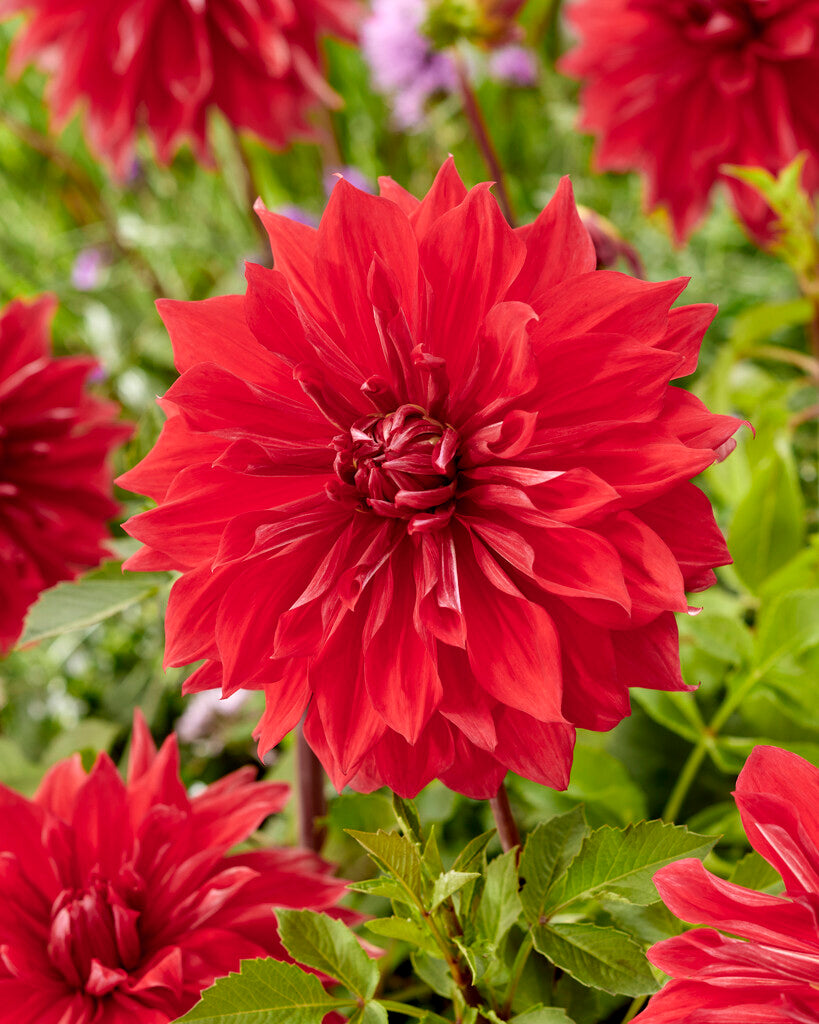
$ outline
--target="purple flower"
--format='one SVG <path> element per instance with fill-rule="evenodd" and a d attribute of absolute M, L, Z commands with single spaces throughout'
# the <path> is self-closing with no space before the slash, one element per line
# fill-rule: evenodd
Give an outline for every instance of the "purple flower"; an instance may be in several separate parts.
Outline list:
<path fill-rule="evenodd" d="M 423 123 L 426 103 L 435 93 L 454 91 L 457 85 L 455 66 L 450 57 L 434 50 L 431 43 L 421 32 L 427 13 L 425 0 L 373 0 L 372 14 L 363 24 L 361 30 L 362 49 L 371 71 L 374 87 L 391 99 L 395 124 L 402 129 L 418 127 Z"/>
<path fill-rule="evenodd" d="M 283 217 L 311 227 L 318 227 L 318 218 L 314 215 L 301 207 L 294 204 L 284 204 L 275 208 L 275 212 Z"/>
<path fill-rule="evenodd" d="M 501 47 L 493 51 L 489 57 L 488 64 L 488 73 L 492 79 L 509 84 L 524 87 L 530 87 L 536 84 L 538 77 L 538 64 L 535 54 L 530 50 L 524 47 L 512 44 Z"/>
<path fill-rule="evenodd" d="M 72 267 L 71 280 L 75 289 L 79 291 L 91 291 L 99 287 L 106 260 L 102 251 L 97 248 L 88 248 L 82 250 L 77 256 Z"/>
<path fill-rule="evenodd" d="M 249 697 L 249 691 L 239 690 L 224 699 L 218 691 L 203 691 L 193 695 L 181 717 L 176 722 L 175 731 L 181 741 L 187 743 L 208 739 L 218 727 L 219 723 L 236 715 L 241 709 Z"/>

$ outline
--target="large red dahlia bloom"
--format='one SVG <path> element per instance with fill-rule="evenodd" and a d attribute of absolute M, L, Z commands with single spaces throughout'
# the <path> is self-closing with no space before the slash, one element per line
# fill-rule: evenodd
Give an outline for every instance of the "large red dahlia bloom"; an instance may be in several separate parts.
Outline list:
<path fill-rule="evenodd" d="M 707 587 L 728 555 L 705 496 L 687 481 L 723 452 L 739 421 L 710 414 L 698 400 L 669 381 L 692 371 L 713 306 L 669 308 L 686 283 L 647 284 L 617 273 L 595 272 L 595 250 L 578 217 L 567 179 L 534 225 L 512 231 L 485 184 L 467 192 L 449 160 L 422 203 L 386 178 L 379 198 L 338 183 L 317 231 L 259 208 L 270 236 L 277 270 L 248 265 L 248 294 L 192 303 L 162 302 L 181 375 L 162 401 L 169 418 L 156 448 L 122 483 L 149 494 L 159 506 L 129 521 L 128 530 L 147 545 L 129 567 L 181 569 L 168 609 L 166 660 L 173 666 L 204 658 L 188 689 L 264 687 L 268 709 L 257 731 L 262 750 L 270 748 L 306 714 L 305 734 L 335 782 L 369 790 L 383 784 L 411 796 L 437 775 L 450 787 L 477 798 L 494 794 L 507 769 L 557 788 L 567 784 L 575 726 L 607 730 L 629 713 L 629 686 L 682 689 L 674 612 L 686 610 L 685 590 Z"/>
<path fill-rule="evenodd" d="M 97 365 L 88 357 L 51 358 L 49 328 L 56 300 L 47 295 L 31 303 L 16 301 L 0 312 L 0 654 L 8 650 L 21 634 L 25 612 L 43 589 L 75 576 L 82 569 L 96 566 L 106 554 L 107 520 L 116 514 L 118 506 L 112 501 L 112 473 L 108 458 L 112 448 L 130 434 L 130 425 L 112 422 L 118 407 L 91 397 L 84 390 L 86 377 Z"/>
<path fill-rule="evenodd" d="M 190 139 L 202 159 L 209 160 L 206 123 L 209 110 L 217 107 L 234 126 L 249 130 L 276 147 L 311 133 L 304 115 L 316 103 L 335 104 L 338 98 L 323 78 L 318 46 L 318 35 L 329 32 L 346 39 L 354 39 L 359 10 L 358 0 L 61 0 L 0 0 L 0 18 L 21 11 L 29 12 L 29 22 L 13 50 L 12 67 L 19 69 L 32 60 L 52 76 L 48 98 L 59 126 L 66 121 L 78 104 L 84 105 L 90 146 L 122 176 L 129 170 L 135 135 L 140 126 L 148 129 L 160 159 L 166 163 L 183 140 Z"/>
<path fill-rule="evenodd" d="M 819 1018 L 819 771 L 801 757 L 774 747 L 761 746 L 754 749 L 738 779 L 735 797 L 750 843 L 781 875 L 786 886 L 783 896 L 755 892 L 712 876 L 698 860 L 681 860 L 660 870 L 654 878 L 662 899 L 675 915 L 686 921 L 707 926 L 658 943 L 648 951 L 651 961 L 674 978 L 654 997 L 638 1020 L 643 1024 L 814 1024 Z"/>
<path fill-rule="evenodd" d="M 727 180 L 738 213 L 755 236 L 764 237 L 770 224 L 770 212 L 760 196 L 746 186 L 719 174 L 722 164 L 757 165 L 777 173 L 802 150 L 809 154 L 805 181 L 811 189 L 819 188 L 819 122 L 815 99 L 819 89 L 819 2 L 815 0 L 577 0 L 569 14 L 581 43 L 562 60 L 561 69 L 584 80 L 582 126 L 598 135 L 597 164 L 602 169 L 643 171 L 648 179 L 648 205 L 664 204 L 670 212 L 677 240 L 682 242 L 705 214 L 710 193 L 716 181 Z"/>
<path fill-rule="evenodd" d="M 304 850 L 268 848 L 227 856 L 229 849 L 247 838 L 268 815 L 281 809 L 287 798 L 287 785 L 255 782 L 252 768 L 233 773 L 190 799 L 180 779 L 176 738 L 168 738 L 158 754 L 143 720 L 136 714 L 127 783 L 123 783 L 109 757 L 101 755 L 90 774 L 85 774 L 78 754 L 52 768 L 32 801 L 0 786 L 3 826 L 0 842 L 0 995 L 3 1024 L 166 1024 L 191 1008 L 214 979 L 238 968 L 241 959 L 271 956 L 289 960 L 277 934 L 273 907 L 322 909 L 333 907 L 344 892 L 344 882 L 330 876 L 330 864 Z"/>

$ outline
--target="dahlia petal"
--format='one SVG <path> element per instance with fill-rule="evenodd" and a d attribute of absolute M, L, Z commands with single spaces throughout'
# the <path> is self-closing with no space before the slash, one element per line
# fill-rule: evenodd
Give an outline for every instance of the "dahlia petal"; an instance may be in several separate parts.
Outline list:
<path fill-rule="evenodd" d="M 782 948 L 815 952 L 817 944 L 816 917 L 808 908 L 783 898 L 756 892 L 718 878 L 706 870 L 700 860 L 684 859 L 660 869 L 654 876 L 654 881 L 663 901 L 676 916 L 687 922 L 719 928 L 752 941 L 772 944 Z M 658 962 L 662 951 L 652 947 L 652 962 Z"/>
<path fill-rule="evenodd" d="M 316 705 L 311 704 L 304 719 L 303 732 L 305 739 L 318 758 L 334 786 L 339 793 L 355 778 L 357 792 L 371 792 L 384 784 L 379 780 L 367 780 L 371 784 L 362 786 L 358 779 L 357 773 L 347 773 L 343 772 L 330 746 Z"/>
<path fill-rule="evenodd" d="M 473 799 L 485 800 L 495 796 L 502 783 L 507 771 L 506 767 L 484 750 L 472 745 L 461 732 L 456 732 L 454 736 L 454 758 L 452 766 L 442 773 L 441 778 L 445 785 Z"/>
<path fill-rule="evenodd" d="M 213 570 L 207 563 L 186 573 L 176 580 L 171 588 L 166 615 L 166 644 L 163 664 L 165 668 L 185 665 L 202 658 L 213 659 L 218 656 L 218 646 L 215 635 L 219 605 L 230 582 L 236 575 L 236 569 L 230 566 Z"/>
<path fill-rule="evenodd" d="M 265 685 L 265 710 L 253 732 L 253 737 L 258 743 L 259 756 L 261 757 L 276 746 L 298 723 L 302 718 L 310 700 L 310 688 L 308 684 L 306 660 L 291 659 L 281 679 Z"/>
<path fill-rule="evenodd" d="M 255 782 L 255 770 L 248 773 L 235 772 L 221 780 L 225 784 L 217 789 L 211 786 L 191 800 L 195 841 L 201 849 L 227 851 L 247 838 L 260 827 L 267 817 L 281 810 L 289 799 L 290 787 L 283 783 Z M 235 775 L 235 784 L 229 785 Z"/>
<path fill-rule="evenodd" d="M 468 658 L 464 652 L 441 642 L 438 646 L 438 669 L 443 688 L 443 696 L 437 711 L 459 730 L 455 736 L 456 748 L 460 742 L 458 734 L 462 734 L 473 745 L 489 752 L 494 750 L 498 743 L 493 714 L 496 703 L 483 688 L 473 683 Z"/>
<path fill-rule="evenodd" d="M 656 344 L 656 348 L 682 355 L 683 361 L 677 372 L 677 376 L 682 377 L 688 376 L 696 370 L 701 343 L 704 335 L 717 313 L 717 307 L 712 304 L 694 304 L 672 309 L 669 312 L 667 329 L 661 340 Z"/>
<path fill-rule="evenodd" d="M 423 240 L 433 224 L 446 213 L 460 205 L 467 198 L 467 191 L 455 166 L 454 158 L 450 155 L 444 162 L 439 170 L 429 191 L 414 210 L 407 212 L 419 243 Z"/>
<path fill-rule="evenodd" d="M 498 743 L 494 756 L 510 770 L 526 778 L 558 790 L 564 790 L 568 787 L 575 737 L 575 729 L 566 722 L 543 722 L 511 707 L 501 707 L 496 714 L 496 724 Z"/>
<path fill-rule="evenodd" d="M 655 619 L 628 633 L 613 633 L 612 638 L 617 664 L 617 676 L 624 686 L 640 686 L 645 688 L 670 691 L 690 691 L 697 688 L 685 684 L 682 678 L 679 661 L 679 644 L 676 620 L 671 612 L 664 612 Z"/>
<path fill-rule="evenodd" d="M 78 793 L 71 821 L 74 830 L 84 837 L 84 842 L 78 850 L 76 856 L 81 871 L 87 875 L 97 865 L 106 877 L 114 877 L 120 868 L 121 846 L 124 838 L 130 834 L 131 828 L 128 816 L 127 791 L 113 763 L 105 753 L 99 755 L 97 762 Z"/>
<path fill-rule="evenodd" d="M 383 783 L 404 799 L 412 799 L 433 779 L 439 776 L 451 766 L 454 760 L 454 744 L 450 727 L 440 715 L 434 715 L 414 745 L 410 745 L 397 733 L 389 731 L 374 748 L 373 754 L 376 767 Z"/>
<path fill-rule="evenodd" d="M 212 689 L 220 689 L 222 684 L 222 667 L 219 661 L 207 661 L 183 682 L 182 689 L 183 696 Z"/>
<path fill-rule="evenodd" d="M 471 360 L 470 352 L 473 342 L 490 309 L 504 298 L 525 257 L 525 247 L 514 235 L 486 185 L 471 190 L 461 204 L 438 218 L 431 226 L 420 246 L 421 267 L 434 295 L 428 328 L 430 351 L 445 358 L 450 380 L 462 379 Z"/>
<path fill-rule="evenodd" d="M 594 271 L 597 262 L 594 244 L 577 211 L 570 179 L 564 175 L 549 203 L 532 224 L 516 229 L 516 233 L 527 245 L 526 259 L 518 277 L 512 287 L 511 295 L 539 308 L 544 308 L 543 293 L 565 279 Z"/>
<path fill-rule="evenodd" d="M 378 176 L 379 193 L 381 197 L 389 200 L 399 207 L 406 216 L 410 217 L 420 206 L 419 200 L 389 176 Z"/>
<path fill-rule="evenodd" d="M 466 628 L 461 602 L 456 549 L 452 537 L 441 532 L 420 535 L 413 564 L 417 594 L 416 613 L 418 626 L 446 644 L 464 648 L 466 643 Z"/>
<path fill-rule="evenodd" d="M 315 312 L 322 311 L 327 320 L 332 319 L 323 306 L 322 291 L 316 278 L 315 259 L 318 232 L 314 228 L 267 210 L 261 200 L 257 200 L 254 209 L 269 237 L 275 268 L 286 277 L 294 298 L 298 304 Z"/>
<path fill-rule="evenodd" d="M 146 771 L 137 777 L 127 780 L 128 800 L 132 827 L 136 830 L 141 822 L 148 814 L 154 804 L 186 810 L 188 806 L 187 792 L 181 781 L 179 755 L 176 737 L 173 735 L 167 738 Z"/>
<path fill-rule="evenodd" d="M 712 449 L 716 452 L 723 445 L 744 425 L 744 421 L 732 416 L 711 414 L 697 397 L 679 388 L 669 388 L 660 422 L 666 427 L 671 429 L 685 444 L 691 447 Z"/>
<path fill-rule="evenodd" d="M 31 301 L 14 300 L 6 307 L 0 320 L 0 380 L 6 381 L 18 369 L 49 356 L 51 326 L 57 307 L 57 299 L 55 295 L 47 293 Z"/>
<path fill-rule="evenodd" d="M 567 720 L 582 728 L 604 731 L 612 728 L 631 713 L 629 695 L 625 681 L 621 679 L 615 657 L 613 633 L 569 613 L 555 610 L 555 619 L 561 639 L 563 659 L 563 712 Z"/>
<path fill-rule="evenodd" d="M 86 779 L 86 773 L 82 766 L 82 760 L 78 753 L 56 764 L 46 772 L 32 800 L 55 816 L 64 820 L 69 820 L 76 800 L 77 793 Z"/>
<path fill-rule="evenodd" d="M 370 615 L 378 617 L 380 624 L 369 639 L 364 656 L 364 676 L 367 690 L 373 707 L 387 725 L 411 744 L 416 744 L 439 704 L 443 693 L 437 670 L 434 646 L 429 637 L 420 635 L 414 614 L 415 596 L 408 587 L 395 584 L 395 578 L 413 577 L 413 552 L 398 549 L 380 574 L 373 580 Z"/>
<path fill-rule="evenodd" d="M 735 796 L 747 835 L 753 847 L 782 875 L 789 893 L 802 891 L 819 892 L 819 817 L 816 804 L 816 794 L 819 790 L 819 770 L 797 755 L 774 747 L 760 745 L 753 750 L 738 778 Z"/>
<path fill-rule="evenodd" d="M 631 618 L 634 625 L 642 625 L 667 611 L 686 612 L 688 607 L 682 573 L 675 557 L 660 537 L 636 516 L 628 512 L 619 512 L 607 525 L 607 538 L 615 547 L 621 560 L 623 573 L 631 600 Z"/>

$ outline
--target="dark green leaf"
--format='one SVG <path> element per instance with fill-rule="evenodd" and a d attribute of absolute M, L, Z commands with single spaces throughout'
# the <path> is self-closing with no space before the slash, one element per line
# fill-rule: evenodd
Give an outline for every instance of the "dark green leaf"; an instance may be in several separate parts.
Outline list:
<path fill-rule="evenodd" d="M 485 877 L 485 883 L 478 907 L 477 923 L 478 935 L 493 945 L 497 945 L 504 937 L 522 913 L 517 863 L 517 851 L 513 849 L 493 860 L 488 866 Z"/>
<path fill-rule="evenodd" d="M 751 851 L 739 860 L 728 879 L 733 883 L 757 891 L 777 892 L 783 889 L 783 881 L 778 872 L 762 857 L 756 851 Z"/>

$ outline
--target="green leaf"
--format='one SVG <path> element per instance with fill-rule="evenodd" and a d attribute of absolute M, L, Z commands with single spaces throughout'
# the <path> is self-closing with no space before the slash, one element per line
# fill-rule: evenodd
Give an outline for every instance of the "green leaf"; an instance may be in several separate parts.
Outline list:
<path fill-rule="evenodd" d="M 582 984 L 614 994 L 635 996 L 653 993 L 659 988 L 642 948 L 626 934 L 613 928 L 608 928 L 589 923 L 554 923 L 549 925 L 538 925 L 533 930 L 534 945 L 539 952 Z"/>
<path fill-rule="evenodd" d="M 401 899 L 411 905 L 423 906 L 423 897 L 425 890 L 422 880 L 421 858 L 417 848 L 411 840 L 395 832 L 389 833 L 380 830 L 376 833 L 365 833 L 354 830 L 347 830 L 349 834 L 366 850 L 381 867 L 400 883 L 404 893 Z"/>
<path fill-rule="evenodd" d="M 509 1024 L 572 1024 L 571 1020 L 564 1009 L 556 1007 L 535 1006 L 521 1014 L 517 1015 L 510 1019 Z"/>
<path fill-rule="evenodd" d="M 158 594 L 163 589 L 170 586 L 170 576 L 145 575 L 138 579 L 106 580 L 82 579 L 75 582 L 64 582 L 44 592 L 27 614 L 25 630 L 17 646 L 24 648 L 41 641 L 73 630 L 86 629 L 132 606 Z"/>
<path fill-rule="evenodd" d="M 758 342 L 767 340 L 780 329 L 808 324 L 814 315 L 811 300 L 801 297 L 778 302 L 768 302 L 755 305 L 743 311 L 734 319 L 731 334 L 731 341 L 737 354 L 741 355 L 751 346 Z"/>
<path fill-rule="evenodd" d="M 396 916 L 384 918 L 375 918 L 365 923 L 365 927 L 373 934 L 406 942 L 420 949 L 435 955 L 440 955 L 440 950 L 432 937 L 423 927 L 413 920 Z"/>
<path fill-rule="evenodd" d="M 368 1003 L 363 1006 L 358 1008 L 353 1015 L 349 1018 L 350 1024 L 388 1024 L 388 1015 L 386 1009 L 377 1002 L 373 1001 Z"/>
<path fill-rule="evenodd" d="M 501 941 L 522 913 L 517 863 L 517 850 L 512 850 L 494 859 L 488 866 L 485 878 L 485 883 L 478 908 L 477 923 L 479 936 L 496 945 Z"/>
<path fill-rule="evenodd" d="M 778 872 L 761 856 L 755 851 L 751 851 L 740 859 L 735 866 L 729 878 L 730 882 L 752 890 L 774 892 L 782 891 L 783 881 Z"/>
<path fill-rule="evenodd" d="M 379 896 L 391 900 L 397 900 L 404 903 L 408 902 L 406 888 L 392 878 L 382 876 L 377 878 L 348 883 L 346 888 L 369 895 Z"/>
<path fill-rule="evenodd" d="M 520 874 L 526 883 L 521 894 L 523 911 L 530 922 L 537 922 L 544 913 L 547 893 L 578 851 L 589 830 L 584 817 L 582 807 L 577 807 L 572 810 L 541 824 L 529 835 L 524 848 L 520 864 Z"/>
<path fill-rule="evenodd" d="M 480 874 L 473 872 L 461 872 L 452 870 L 438 876 L 435 880 L 428 909 L 433 912 L 440 904 L 462 888 L 469 882 L 479 878 Z"/>
<path fill-rule="evenodd" d="M 497 831 L 492 829 L 472 839 L 458 855 L 452 869 L 459 871 L 470 871 L 480 868 L 484 851 Z"/>
<path fill-rule="evenodd" d="M 696 743 L 705 725 L 701 718 L 697 706 L 690 693 L 681 693 L 633 689 L 630 693 L 631 697 L 652 720 L 692 743 Z"/>
<path fill-rule="evenodd" d="M 316 976 L 302 971 L 299 967 L 272 959 L 243 961 L 240 974 L 231 973 L 228 977 L 218 979 L 215 984 L 204 992 L 202 1000 L 179 1021 L 184 1022 L 195 1021 L 201 1024 L 321 1024 L 325 1015 L 332 1010 L 353 1005 L 351 1001 L 336 999 L 328 994 Z"/>
<path fill-rule="evenodd" d="M 279 909 L 277 913 L 278 926 L 281 939 L 286 949 L 295 960 L 319 971 L 338 981 L 351 992 L 365 1001 L 373 997 L 378 981 L 378 970 L 374 961 L 367 956 L 352 931 L 341 921 L 311 910 Z"/>
<path fill-rule="evenodd" d="M 760 613 L 757 636 L 757 661 L 768 669 L 786 656 L 796 657 L 812 647 L 819 645 L 819 589 L 810 589 L 782 595 Z"/>
<path fill-rule="evenodd" d="M 434 823 L 431 827 L 429 837 L 423 850 L 422 859 L 422 866 L 424 873 L 429 880 L 434 880 L 440 875 L 444 873 L 444 867 L 439 851 Z"/>
<path fill-rule="evenodd" d="M 410 957 L 415 974 L 435 992 L 445 998 L 452 998 L 454 994 L 454 981 L 445 962 L 441 959 L 423 952 L 412 953 Z"/>
<path fill-rule="evenodd" d="M 737 573 L 750 590 L 756 591 L 770 575 L 785 565 L 803 547 L 805 532 L 804 503 L 792 452 L 786 441 L 780 437 L 770 453 L 755 468 L 750 489 L 735 510 L 728 538 L 728 543 Z"/>
<path fill-rule="evenodd" d="M 417 810 L 413 801 L 404 799 L 393 793 L 393 810 L 403 832 L 411 839 L 416 842 L 421 842 L 422 830 L 420 819 Z"/>
<path fill-rule="evenodd" d="M 592 898 L 603 893 L 617 895 L 637 904 L 646 905 L 657 901 L 657 892 L 652 880 L 654 873 L 661 867 L 683 857 L 702 857 L 711 850 L 717 840 L 690 832 L 686 827 L 658 821 L 650 821 L 630 825 L 623 829 L 604 826 L 588 836 L 566 872 L 543 897 L 541 913 L 552 913 L 578 900 Z"/>
<path fill-rule="evenodd" d="M 91 751 L 95 755 L 102 751 L 109 751 L 121 728 L 117 724 L 101 718 L 88 717 L 79 722 L 76 726 L 57 735 L 48 746 L 43 755 L 43 761 L 46 765 L 51 766 L 77 752 Z"/>

